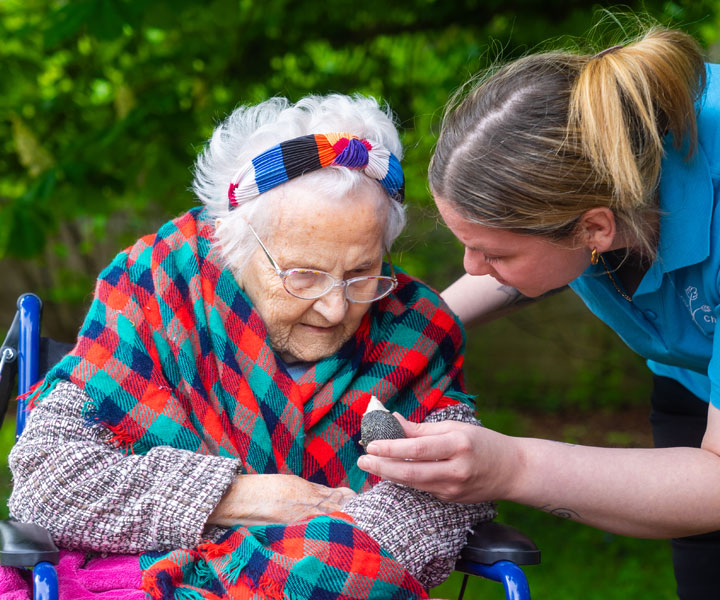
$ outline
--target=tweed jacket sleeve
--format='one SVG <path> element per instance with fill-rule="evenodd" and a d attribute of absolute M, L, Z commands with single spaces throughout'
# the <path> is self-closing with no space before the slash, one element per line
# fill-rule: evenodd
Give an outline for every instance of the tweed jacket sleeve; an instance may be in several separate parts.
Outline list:
<path fill-rule="evenodd" d="M 382 481 L 371 489 L 352 498 L 345 507 L 344 511 L 353 517 L 357 525 L 368 533 L 426 587 L 431 588 L 443 582 L 451 573 L 469 532 L 474 524 L 492 519 L 497 515 L 494 503 L 462 504 L 442 501 L 428 493 L 388 481 Z M 444 420 L 454 420 L 481 425 L 475 418 L 473 409 L 463 404 L 459 404 L 431 413 L 424 422 L 436 422 Z"/>
<path fill-rule="evenodd" d="M 72 383 L 62 382 L 29 414 L 26 429 L 10 454 L 9 463 L 14 477 L 14 488 L 9 502 L 10 512 L 14 518 L 46 527 L 59 545 L 66 548 L 118 553 L 131 553 L 196 546 L 202 540 L 206 520 L 237 473 L 240 465 L 238 460 L 204 455 L 164 446 L 154 448 L 144 455 L 125 455 L 108 443 L 111 433 L 101 425 L 87 425 L 81 414 L 83 405 L 88 398 L 83 391 Z"/>

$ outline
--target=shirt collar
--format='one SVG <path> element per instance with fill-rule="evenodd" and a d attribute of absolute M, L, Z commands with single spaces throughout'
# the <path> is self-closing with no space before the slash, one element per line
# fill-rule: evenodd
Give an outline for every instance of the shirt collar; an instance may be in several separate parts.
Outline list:
<path fill-rule="evenodd" d="M 702 147 L 698 146 L 690 161 L 686 160 L 687 149 L 675 149 L 672 144 L 672 139 L 669 135 L 665 142 L 666 154 L 662 162 L 659 187 L 660 207 L 660 230 L 657 257 L 644 277 L 636 293 L 641 294 L 657 290 L 665 273 L 701 262 L 709 256 L 711 215 L 713 210 L 713 188 L 709 165 Z"/>

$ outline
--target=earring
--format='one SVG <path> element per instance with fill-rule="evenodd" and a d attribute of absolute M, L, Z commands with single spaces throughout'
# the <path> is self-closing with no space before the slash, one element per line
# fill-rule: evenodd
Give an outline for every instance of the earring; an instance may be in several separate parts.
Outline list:
<path fill-rule="evenodd" d="M 594 265 L 598 264 L 599 258 L 599 254 L 596 248 L 593 248 L 591 252 L 591 256 L 590 261 L 592 265 Z"/>

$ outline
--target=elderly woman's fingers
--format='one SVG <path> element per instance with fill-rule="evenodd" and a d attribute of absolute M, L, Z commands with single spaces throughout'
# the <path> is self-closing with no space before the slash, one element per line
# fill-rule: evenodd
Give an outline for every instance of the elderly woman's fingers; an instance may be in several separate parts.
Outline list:
<path fill-rule="evenodd" d="M 318 484 L 310 484 L 315 487 L 314 491 L 316 495 L 321 500 L 316 504 L 309 503 L 305 505 L 308 514 L 329 514 L 343 509 L 345 505 L 356 494 L 349 488 L 331 488 Z M 314 513 L 312 509 L 316 509 Z"/>
<path fill-rule="evenodd" d="M 340 511 L 355 494 L 350 488 L 332 488 L 307 481 L 297 476 L 281 474 L 244 474 L 237 477 L 208 519 L 208 523 L 226 526 L 238 524 L 251 525 L 258 525 L 295 522 L 312 515 L 325 514 Z"/>
<path fill-rule="evenodd" d="M 275 481 L 279 484 L 275 497 L 265 500 L 274 502 L 274 509 L 270 516 L 277 522 L 287 523 L 301 520 L 311 515 L 328 514 L 342 510 L 345 505 L 355 494 L 350 488 L 332 488 L 319 484 L 309 482 L 299 477 L 288 475 L 274 475 Z"/>
<path fill-rule="evenodd" d="M 349 488 L 345 487 L 339 488 L 333 488 L 333 492 L 340 495 L 338 502 L 342 509 L 348 501 L 353 498 L 357 494 Z"/>

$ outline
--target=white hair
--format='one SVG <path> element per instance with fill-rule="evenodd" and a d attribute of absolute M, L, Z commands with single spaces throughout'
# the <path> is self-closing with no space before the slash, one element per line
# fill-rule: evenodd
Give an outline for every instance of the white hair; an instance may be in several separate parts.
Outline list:
<path fill-rule="evenodd" d="M 280 203 L 268 200 L 273 190 L 252 199 L 244 201 L 230 212 L 228 201 L 228 186 L 240 167 L 262 152 L 284 141 L 309 134 L 343 132 L 381 144 L 401 160 L 402 148 L 391 111 L 370 97 L 334 94 L 325 96 L 307 96 L 293 105 L 286 98 L 273 98 L 256 105 L 238 107 L 216 127 L 207 145 L 196 161 L 192 188 L 205 207 L 213 224 L 220 220 L 214 236 L 227 265 L 240 272 L 258 245 L 245 223 L 249 222 L 261 236 L 271 234 L 270 224 L 278 220 L 272 218 Z M 380 183 L 361 172 L 343 167 L 329 166 L 297 178 L 307 182 L 311 178 L 314 187 L 327 195 L 342 197 L 369 181 L 383 189 Z M 404 207 L 385 193 L 388 205 L 383 242 L 388 251 L 406 223 Z M 279 186 L 291 186 L 294 179 Z"/>

